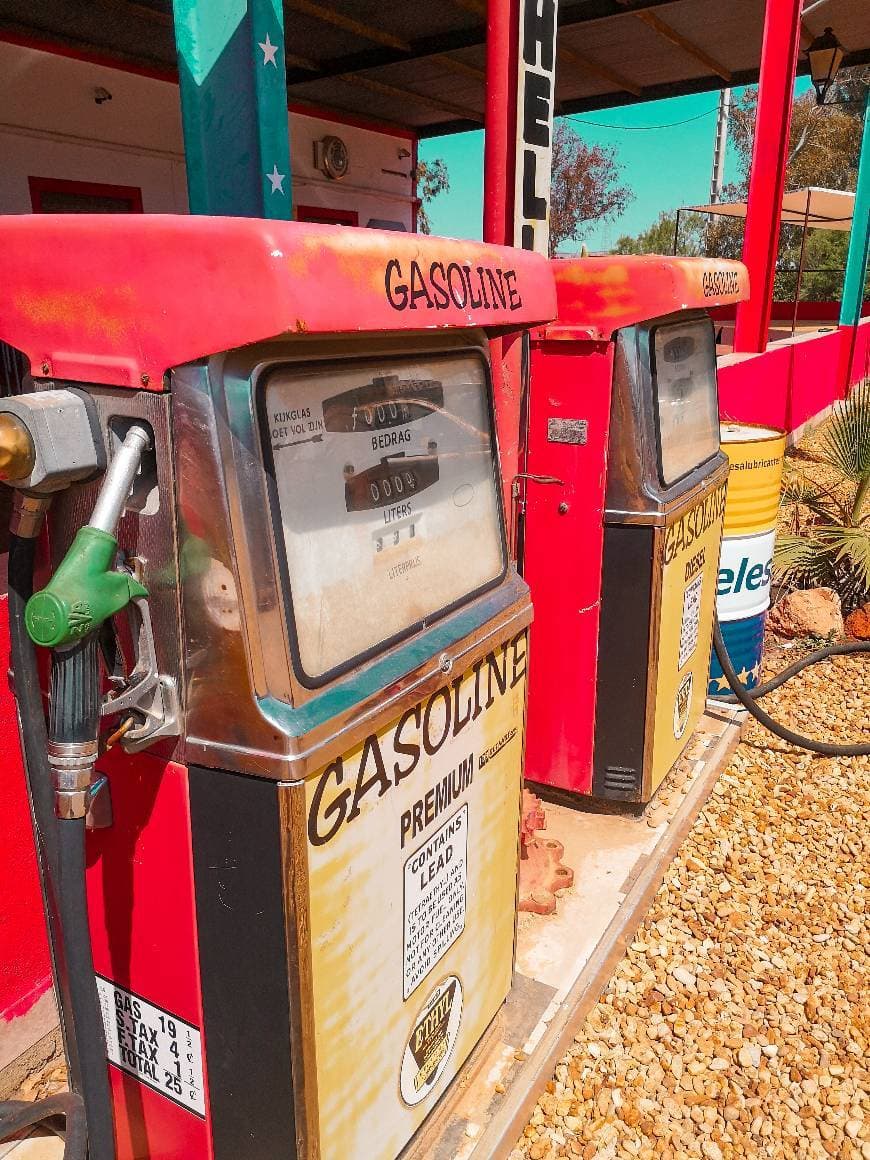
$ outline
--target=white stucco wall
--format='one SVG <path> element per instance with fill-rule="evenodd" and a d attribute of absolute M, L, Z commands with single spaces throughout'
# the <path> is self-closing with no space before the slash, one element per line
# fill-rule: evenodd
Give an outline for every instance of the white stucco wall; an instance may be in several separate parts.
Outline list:
<path fill-rule="evenodd" d="M 160 213 L 187 212 L 183 141 L 177 84 L 4 42 L 0 45 L 0 213 L 27 213 L 32 211 L 28 180 L 30 176 L 141 188 L 144 212 Z M 411 228 L 413 214 L 412 157 L 400 156 L 413 148 L 411 142 L 400 136 L 330 121 L 324 118 L 293 113 L 289 115 L 294 204 L 355 211 L 362 227 L 372 218 L 396 220 Z M 331 181 L 314 167 L 314 141 L 327 134 L 341 136 L 349 151 L 349 171 L 342 181 Z M 108 90 L 113 98 L 98 105 L 93 97 L 96 87 Z"/>

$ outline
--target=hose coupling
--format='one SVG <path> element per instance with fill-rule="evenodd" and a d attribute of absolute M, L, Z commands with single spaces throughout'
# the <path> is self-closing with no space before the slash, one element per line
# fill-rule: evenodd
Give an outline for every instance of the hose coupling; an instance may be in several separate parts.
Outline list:
<path fill-rule="evenodd" d="M 16 488 L 14 492 L 13 511 L 10 524 L 11 533 L 23 539 L 34 539 L 39 535 L 45 515 L 51 501 L 51 495 L 39 495 L 25 492 Z"/>
<path fill-rule="evenodd" d="M 48 745 L 48 758 L 52 771 L 52 777 L 55 799 L 55 812 L 57 817 L 66 820 L 86 817 L 90 808 L 93 792 L 93 778 L 98 749 L 97 742 L 66 743 L 50 741 Z"/>

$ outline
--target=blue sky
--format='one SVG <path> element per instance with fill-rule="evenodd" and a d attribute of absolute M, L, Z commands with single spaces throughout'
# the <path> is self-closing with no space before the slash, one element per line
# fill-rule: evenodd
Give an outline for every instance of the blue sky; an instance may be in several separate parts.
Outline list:
<path fill-rule="evenodd" d="M 568 120 L 587 143 L 614 146 L 623 169 L 622 179 L 635 196 L 619 220 L 593 228 L 585 241 L 591 251 L 608 250 L 621 234 L 636 234 L 651 224 L 662 210 L 670 210 L 682 205 L 707 202 L 709 194 L 718 93 L 712 92 L 573 116 Z M 425 140 L 420 143 L 421 160 L 444 159 L 452 181 L 450 191 L 437 197 L 429 209 L 433 233 L 480 239 L 482 230 L 483 132 L 474 132 Z M 735 153 L 730 147 L 726 159 L 726 182 L 737 178 Z M 803 78 L 796 84 L 796 92 L 803 92 L 810 84 Z M 735 99 L 745 90 L 735 89 Z"/>

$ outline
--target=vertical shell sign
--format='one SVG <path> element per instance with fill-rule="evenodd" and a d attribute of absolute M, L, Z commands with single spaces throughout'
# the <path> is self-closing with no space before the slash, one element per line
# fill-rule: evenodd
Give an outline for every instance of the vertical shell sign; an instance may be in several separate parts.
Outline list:
<path fill-rule="evenodd" d="M 553 119 L 558 0 L 520 0 L 517 102 L 517 146 L 515 168 L 514 227 L 514 245 L 548 256 Z"/>

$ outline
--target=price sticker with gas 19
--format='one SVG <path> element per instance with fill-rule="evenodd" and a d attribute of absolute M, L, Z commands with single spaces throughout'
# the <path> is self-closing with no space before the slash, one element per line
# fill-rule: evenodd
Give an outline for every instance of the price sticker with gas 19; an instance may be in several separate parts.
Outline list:
<path fill-rule="evenodd" d="M 201 1117 L 205 1116 L 201 1035 L 199 1029 L 104 978 L 97 976 L 96 980 L 110 1062 L 175 1103 L 188 1109 Z"/>

